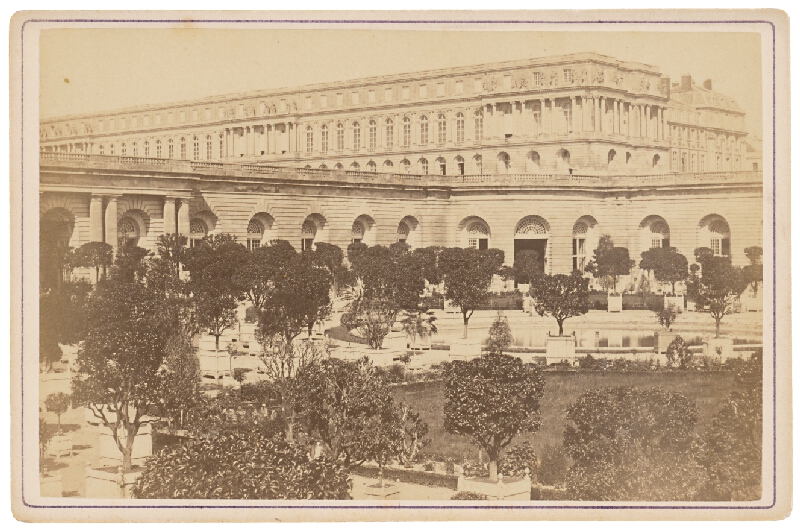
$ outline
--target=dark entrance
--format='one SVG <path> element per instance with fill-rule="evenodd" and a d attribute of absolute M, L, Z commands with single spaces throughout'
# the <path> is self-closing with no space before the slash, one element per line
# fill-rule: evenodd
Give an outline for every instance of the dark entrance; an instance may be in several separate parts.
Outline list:
<path fill-rule="evenodd" d="M 547 244 L 547 239 L 514 239 L 514 257 L 516 261 L 519 252 L 525 250 L 533 250 L 537 252 L 538 256 L 537 258 L 538 270 L 544 273 L 544 262 L 546 254 Z"/>

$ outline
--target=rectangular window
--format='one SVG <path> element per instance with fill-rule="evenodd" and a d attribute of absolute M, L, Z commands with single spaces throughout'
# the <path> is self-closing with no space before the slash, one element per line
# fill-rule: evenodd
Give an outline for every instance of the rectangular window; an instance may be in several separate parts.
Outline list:
<path fill-rule="evenodd" d="M 428 122 L 423 120 L 420 124 L 420 144 L 424 146 L 428 144 L 429 140 L 428 135 Z"/>
<path fill-rule="evenodd" d="M 192 121 L 197 121 L 198 119 L 198 112 L 195 108 L 195 110 L 192 110 Z"/>
<path fill-rule="evenodd" d="M 133 129 L 138 128 L 138 117 L 133 117 L 131 121 L 132 121 L 132 125 L 131 126 Z"/>
<path fill-rule="evenodd" d="M 392 88 L 386 88 L 384 91 L 384 101 L 389 102 L 391 102 L 393 98 L 393 93 Z"/>
<path fill-rule="evenodd" d="M 301 250 L 304 251 L 308 250 L 312 250 L 314 240 L 313 238 L 309 238 L 307 239 L 302 239 L 301 242 Z"/>
<path fill-rule="evenodd" d="M 564 118 L 566 127 L 566 132 L 572 132 L 573 128 L 572 127 L 572 111 L 571 107 L 568 103 L 563 109 Z"/>
<path fill-rule="evenodd" d="M 375 90 L 369 90 L 368 95 L 368 102 L 370 103 L 374 103 L 376 99 L 375 98 Z"/>
<path fill-rule="evenodd" d="M 343 94 L 341 93 L 337 93 L 336 98 L 336 104 L 339 108 L 340 107 L 343 105 Z"/>
<path fill-rule="evenodd" d="M 423 84 L 419 86 L 419 95 L 420 99 L 424 99 L 427 98 L 427 85 Z"/>
<path fill-rule="evenodd" d="M 586 254 L 585 243 L 585 238 L 573 238 L 573 270 L 583 272 L 585 267 Z"/>
<path fill-rule="evenodd" d="M 475 117 L 475 141 L 478 142 L 482 141 L 483 131 L 483 116 L 484 115 L 480 114 Z"/>
<path fill-rule="evenodd" d="M 463 117 L 459 117 L 456 121 L 456 142 L 459 146 L 463 143 L 464 139 L 464 121 Z"/>
<path fill-rule="evenodd" d="M 441 97 L 445 95 L 445 82 L 441 82 L 437 84 L 437 97 Z"/>
<path fill-rule="evenodd" d="M 470 238 L 468 242 L 468 244 L 469 248 L 474 248 L 472 249 L 478 248 L 478 239 L 476 238 Z"/>
<path fill-rule="evenodd" d="M 313 131 L 309 130 L 307 130 L 306 135 L 306 153 L 308 154 L 312 154 L 313 150 Z"/>
<path fill-rule="evenodd" d="M 248 240 L 247 242 L 247 246 L 248 250 L 254 250 L 260 247 L 260 241 L 258 240 Z"/>
<path fill-rule="evenodd" d="M 402 98 L 405 102 L 406 101 L 410 99 L 410 89 L 407 85 L 402 88 Z"/>
<path fill-rule="evenodd" d="M 359 104 L 359 93 L 357 92 L 352 92 L 351 95 L 351 100 L 352 104 L 356 105 Z"/>
<path fill-rule="evenodd" d="M 544 74 L 541 72 L 534 72 L 533 75 L 533 85 L 536 86 L 540 86 L 544 85 Z"/>
<path fill-rule="evenodd" d="M 711 239 L 711 248 L 715 256 L 720 256 L 721 254 L 721 239 L 716 238 L 712 238 L 714 239 Z"/>
<path fill-rule="evenodd" d="M 305 109 L 307 110 L 311 110 L 312 106 L 312 101 L 310 96 L 307 96 L 305 99 Z"/>
<path fill-rule="evenodd" d="M 662 239 L 660 238 L 653 238 L 651 241 L 651 248 L 661 248 L 662 246 Z"/>
<path fill-rule="evenodd" d="M 360 127 L 354 127 L 353 132 L 353 150 L 357 152 L 358 151 L 360 150 Z"/>
<path fill-rule="evenodd" d="M 185 111 L 182 111 L 181 110 L 179 119 L 180 123 L 184 123 L 186 119 Z"/>
<path fill-rule="evenodd" d="M 411 121 L 403 121 L 403 147 L 409 147 L 411 142 Z"/>
<path fill-rule="evenodd" d="M 328 151 L 328 129 L 324 127 L 321 131 L 321 140 L 320 151 L 324 153 Z"/>
<path fill-rule="evenodd" d="M 320 108 L 327 108 L 327 95 L 323 95 L 321 96 L 320 97 Z"/>
<path fill-rule="evenodd" d="M 98 123 L 98 127 L 100 132 L 103 132 L 104 130 L 104 122 L 105 121 L 101 120 Z"/>
<path fill-rule="evenodd" d="M 389 122 L 391 123 L 387 123 L 386 128 L 385 145 L 386 149 L 393 149 L 393 123 Z"/>
<path fill-rule="evenodd" d="M 377 125 L 371 124 L 369 128 L 369 142 L 368 146 L 369 150 L 375 150 L 377 143 Z"/>
<path fill-rule="evenodd" d="M 572 84 L 574 81 L 574 71 L 571 69 L 564 69 L 563 72 L 563 79 L 565 84 Z"/>
<path fill-rule="evenodd" d="M 455 86 L 455 93 L 458 95 L 463 94 L 464 90 L 463 83 L 463 81 L 456 81 Z"/>
<path fill-rule="evenodd" d="M 172 159 L 173 157 L 174 159 L 174 146 L 171 140 L 170 143 L 168 145 L 168 158 Z"/>
<path fill-rule="evenodd" d="M 482 92 L 482 80 L 479 78 L 475 78 L 474 81 L 473 85 L 473 89 L 475 93 L 479 93 Z"/>
<path fill-rule="evenodd" d="M 158 113 L 155 117 L 155 124 L 157 125 L 161 125 L 162 121 L 162 116 L 159 114 Z"/>

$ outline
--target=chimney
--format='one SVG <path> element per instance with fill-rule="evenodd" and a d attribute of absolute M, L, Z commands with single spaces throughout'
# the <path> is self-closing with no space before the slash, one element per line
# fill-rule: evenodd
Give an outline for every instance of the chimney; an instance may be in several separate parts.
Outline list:
<path fill-rule="evenodd" d="M 712 80 L 710 79 L 708 79 L 703 82 L 703 87 L 708 90 L 712 90 Z"/>
<path fill-rule="evenodd" d="M 681 89 L 688 90 L 690 90 L 692 85 L 692 79 L 690 75 L 685 75 L 681 77 Z"/>

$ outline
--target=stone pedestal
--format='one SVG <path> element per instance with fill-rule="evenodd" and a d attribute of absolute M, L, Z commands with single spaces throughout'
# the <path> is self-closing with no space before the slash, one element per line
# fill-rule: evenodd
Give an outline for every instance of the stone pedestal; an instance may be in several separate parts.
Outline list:
<path fill-rule="evenodd" d="M 63 456 L 71 456 L 73 448 L 73 438 L 72 434 L 62 434 L 53 436 L 47 446 L 47 454 L 49 455 L 58 457 Z"/>
<path fill-rule="evenodd" d="M 483 477 L 469 478 L 459 476 L 458 481 L 457 492 L 466 491 L 485 495 L 490 500 L 521 500 L 530 501 L 531 483 L 530 477 L 517 478 L 513 478 L 492 482 L 487 478 Z"/>
<path fill-rule="evenodd" d="M 570 365 L 574 365 L 575 361 L 575 338 L 573 335 L 553 336 L 547 336 L 546 343 L 546 361 L 547 365 L 567 361 Z"/>
<path fill-rule="evenodd" d="M 218 378 L 226 376 L 231 376 L 230 369 L 230 356 L 227 350 L 211 351 L 205 351 L 201 350 L 199 353 L 199 358 L 200 370 L 202 375 L 209 375 Z"/>
<path fill-rule="evenodd" d="M 666 353 L 669 346 L 675 339 L 678 335 L 677 333 L 673 332 L 668 332 L 656 331 L 655 336 L 656 352 L 660 354 Z"/>
<path fill-rule="evenodd" d="M 90 499 L 128 499 L 132 498 L 131 489 L 140 475 L 141 471 L 122 473 L 121 468 L 115 472 L 110 468 L 100 469 L 86 468 L 86 497 Z"/>
<path fill-rule="evenodd" d="M 405 332 L 401 331 L 390 331 L 384 339 L 381 348 L 383 350 L 388 350 L 392 352 L 405 352 L 406 348 L 407 340 Z"/>
<path fill-rule="evenodd" d="M 62 479 L 60 473 L 51 473 L 43 475 L 40 475 L 40 497 L 62 497 L 63 493 L 62 484 Z"/>
<path fill-rule="evenodd" d="M 366 487 L 366 495 L 370 497 L 381 498 L 391 498 L 399 493 L 399 488 L 396 484 L 389 482 L 384 482 L 383 486 L 382 488 L 379 481 Z"/>
<path fill-rule="evenodd" d="M 412 338 L 407 336 L 407 343 L 408 349 L 416 351 L 425 350 L 431 350 L 431 335 L 422 336 L 418 335 L 412 339 Z"/>
<path fill-rule="evenodd" d="M 733 344 L 733 339 L 730 337 L 720 337 L 718 338 L 709 336 L 703 338 L 703 354 L 707 357 L 719 359 L 723 362 L 734 357 Z"/>
<path fill-rule="evenodd" d="M 691 312 L 695 312 L 697 310 L 696 306 L 696 302 L 692 301 L 687 301 L 686 303 L 686 307 L 687 311 Z"/>
<path fill-rule="evenodd" d="M 608 312 L 622 312 L 622 295 L 616 295 L 610 294 L 608 297 Z"/>
<path fill-rule="evenodd" d="M 458 359 L 469 359 L 481 356 L 481 343 L 479 339 L 466 338 L 468 339 L 453 339 L 450 345 L 450 357 Z"/>
<path fill-rule="evenodd" d="M 100 456 L 99 462 L 101 466 L 109 466 L 116 467 L 122 465 L 122 454 L 113 438 L 110 430 L 103 426 L 98 427 L 99 437 L 98 447 Z M 152 456 L 152 430 L 150 424 L 144 424 L 140 428 L 134 440 L 132 451 L 132 466 L 143 465 L 148 456 Z M 121 443 L 125 443 L 125 439 L 124 431 L 121 431 L 120 436 Z"/>
<path fill-rule="evenodd" d="M 683 312 L 684 304 L 684 296 L 676 295 L 678 296 L 664 296 L 664 309 L 668 308 L 669 306 L 673 306 L 676 312 L 680 313 Z"/>
<path fill-rule="evenodd" d="M 748 312 L 752 311 L 755 312 L 759 312 L 763 311 L 763 298 L 760 294 L 757 297 L 743 296 L 740 299 L 742 306 L 742 312 Z"/>

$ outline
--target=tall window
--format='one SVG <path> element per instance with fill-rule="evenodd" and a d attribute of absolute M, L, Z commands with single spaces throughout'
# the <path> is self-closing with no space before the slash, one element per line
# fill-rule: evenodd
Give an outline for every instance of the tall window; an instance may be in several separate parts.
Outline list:
<path fill-rule="evenodd" d="M 174 143 L 172 139 L 171 138 L 168 142 L 168 158 L 172 159 L 173 157 L 174 159 Z"/>
<path fill-rule="evenodd" d="M 306 154 L 312 154 L 313 150 L 313 130 L 311 126 L 308 126 L 306 130 Z"/>
<path fill-rule="evenodd" d="M 572 132 L 573 130 L 572 123 L 573 125 L 572 118 L 572 111 L 571 104 L 567 103 L 563 108 L 564 120 L 566 128 L 566 132 Z"/>
<path fill-rule="evenodd" d="M 587 228 L 586 224 L 578 222 L 573 226 L 573 270 L 583 272 L 585 267 L 586 257 L 586 240 Z"/>
<path fill-rule="evenodd" d="M 206 159 L 210 161 L 213 157 L 212 142 L 211 136 L 207 134 L 206 141 Z"/>
<path fill-rule="evenodd" d="M 441 146 L 446 143 L 446 135 L 447 123 L 446 118 L 444 114 L 439 114 L 437 120 L 437 145 Z"/>
<path fill-rule="evenodd" d="M 464 141 L 464 116 L 462 113 L 458 113 L 456 117 L 456 144 L 461 145 Z"/>
<path fill-rule="evenodd" d="M 341 153 L 344 149 L 344 125 L 338 122 L 336 132 L 336 151 Z"/>
<path fill-rule="evenodd" d="M 565 84 L 569 84 L 573 83 L 574 79 L 574 71 L 571 69 L 564 69 L 563 72 L 563 76 L 564 82 Z"/>
<path fill-rule="evenodd" d="M 442 175 L 446 175 L 446 163 L 445 159 L 440 157 L 436 161 L 438 165 L 439 173 L 437 174 Z"/>
<path fill-rule="evenodd" d="M 475 115 L 475 141 L 478 142 L 482 141 L 483 133 L 483 112 L 479 110 Z"/>
<path fill-rule="evenodd" d="M 112 143 L 111 145 L 110 143 L 109 154 L 113 156 L 115 153 L 115 145 Z"/>
<path fill-rule="evenodd" d="M 104 155 L 105 148 L 104 145 L 101 144 L 99 147 L 99 153 L 100 155 Z"/>
<path fill-rule="evenodd" d="M 722 256 L 726 257 L 730 255 L 730 232 L 728 224 L 725 221 L 717 220 L 712 222 L 709 228 L 711 235 L 711 241 L 710 239 L 711 248 L 715 256 Z"/>
<path fill-rule="evenodd" d="M 377 166 L 375 162 L 373 161 L 369 161 L 367 164 L 367 171 L 372 172 L 374 172 L 373 173 L 377 171 Z"/>
<path fill-rule="evenodd" d="M 409 147 L 411 142 L 411 120 L 407 117 L 403 119 L 403 147 Z"/>
<path fill-rule="evenodd" d="M 127 148 L 125 143 L 124 142 L 121 146 L 121 156 L 127 156 Z"/>
<path fill-rule="evenodd" d="M 373 150 L 377 147 L 377 123 L 373 120 L 369 122 L 369 130 L 368 149 Z"/>
<path fill-rule="evenodd" d="M 262 236 L 263 238 L 263 230 L 260 222 L 256 220 L 251 220 L 248 225 L 247 232 L 247 246 L 248 250 L 253 250 L 260 247 Z"/>
<path fill-rule="evenodd" d="M 428 163 L 427 159 L 423 158 L 419 160 L 420 169 L 420 173 L 424 175 L 428 175 Z"/>
<path fill-rule="evenodd" d="M 158 158 L 162 158 L 162 145 L 160 140 L 157 140 L 156 143 L 156 157 Z"/>
<path fill-rule="evenodd" d="M 353 125 L 353 149 L 356 153 L 360 150 L 361 144 L 361 136 L 360 132 L 361 132 L 359 123 L 355 122 Z"/>
<path fill-rule="evenodd" d="M 193 160 L 199 160 L 199 156 L 200 148 L 199 139 L 197 136 L 193 136 Z"/>
<path fill-rule="evenodd" d="M 220 160 L 224 159 L 224 145 L 223 134 L 219 134 L 219 158 Z"/>
<path fill-rule="evenodd" d="M 327 125 L 322 125 L 321 130 L 321 138 L 320 151 L 325 154 L 328 150 L 328 129 Z"/>
<path fill-rule="evenodd" d="M 133 150 L 133 155 L 131 156 L 138 157 L 139 155 L 138 148 L 138 144 L 137 142 L 133 142 L 132 146 Z"/>
<path fill-rule="evenodd" d="M 428 144 L 428 119 L 425 115 L 420 118 L 420 146 L 424 146 Z"/>
<path fill-rule="evenodd" d="M 180 140 L 180 159 L 186 160 L 185 159 L 187 158 L 186 153 L 186 142 L 185 138 L 182 137 Z"/>
<path fill-rule="evenodd" d="M 533 111 L 533 116 L 534 126 L 537 134 L 542 132 L 542 111 L 541 104 L 535 105 Z"/>
<path fill-rule="evenodd" d="M 385 149 L 393 149 L 393 122 L 391 119 L 387 119 L 386 124 Z"/>
<path fill-rule="evenodd" d="M 670 233 L 668 225 L 664 222 L 660 221 L 656 221 L 650 226 L 651 236 L 651 248 L 666 248 L 670 246 Z"/>
<path fill-rule="evenodd" d="M 150 146 L 149 141 L 146 140 L 144 143 L 144 157 L 149 157 L 150 155 Z"/>

